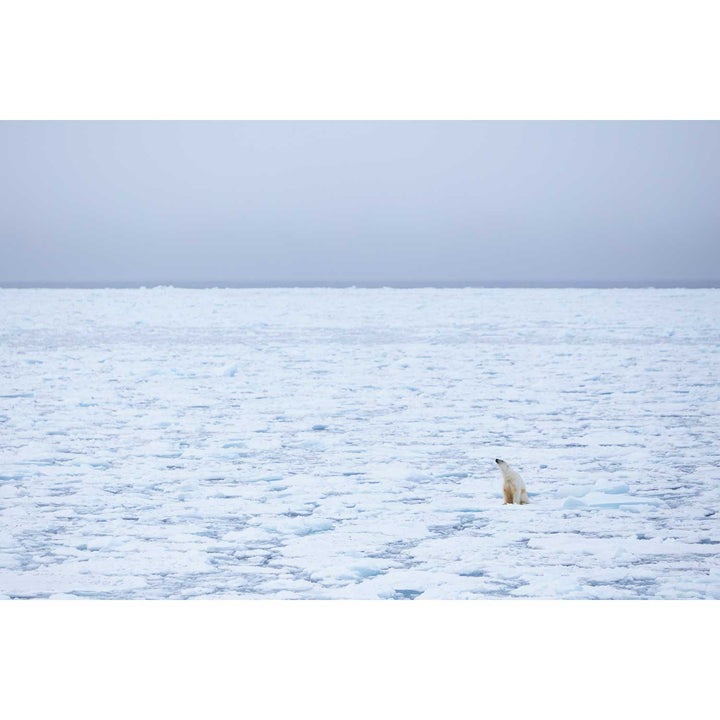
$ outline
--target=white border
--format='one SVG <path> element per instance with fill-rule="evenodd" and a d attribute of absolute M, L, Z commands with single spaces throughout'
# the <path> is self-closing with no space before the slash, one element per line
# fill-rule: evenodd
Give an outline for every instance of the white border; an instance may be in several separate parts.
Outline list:
<path fill-rule="evenodd" d="M 501 717 L 606 718 L 617 717 L 704 717 L 714 705 L 715 666 L 706 649 L 716 650 L 720 636 L 716 603 L 691 601 L 667 602 L 584 601 L 546 602 L 520 600 L 511 602 L 240 602 L 114 602 L 11 602 L 3 604 L 4 636 L 0 665 L 4 717 L 142 718 L 211 717 L 413 718 Z"/>
<path fill-rule="evenodd" d="M 131 0 L 99 3 L 95 0 L 25 0 L 4 6 L 0 31 L 0 117 L 9 119 L 720 119 L 716 69 L 720 64 L 717 3 L 706 0 L 606 0 L 597 3 L 572 0 L 506 0 L 499 2 L 460 0 L 366 0 L 357 3 L 334 0 L 239 0 Z"/>

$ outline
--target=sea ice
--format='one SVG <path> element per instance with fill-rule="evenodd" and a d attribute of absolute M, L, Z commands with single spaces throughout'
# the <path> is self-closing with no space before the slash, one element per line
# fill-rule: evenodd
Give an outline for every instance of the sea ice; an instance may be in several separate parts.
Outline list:
<path fill-rule="evenodd" d="M 0 290 L 0 598 L 376 598 L 402 600 L 493 598 L 720 598 L 720 384 L 720 290 L 612 290 L 360 289 L 184 290 L 166 287 L 141 290 Z M 528 506 L 504 506 L 494 457 L 503 457 L 524 476 L 530 498 Z"/>

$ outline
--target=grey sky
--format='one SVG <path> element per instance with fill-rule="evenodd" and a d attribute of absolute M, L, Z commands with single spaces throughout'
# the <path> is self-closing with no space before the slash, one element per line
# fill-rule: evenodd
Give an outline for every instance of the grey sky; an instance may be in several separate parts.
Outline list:
<path fill-rule="evenodd" d="M 0 122 L 0 282 L 202 281 L 268 282 L 347 281 L 525 282 L 720 281 L 720 122 Z"/>

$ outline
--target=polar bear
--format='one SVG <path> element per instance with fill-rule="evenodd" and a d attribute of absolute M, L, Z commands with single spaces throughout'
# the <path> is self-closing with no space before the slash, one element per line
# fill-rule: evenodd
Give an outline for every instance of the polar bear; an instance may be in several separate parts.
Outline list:
<path fill-rule="evenodd" d="M 494 459 L 499 467 L 503 477 L 503 486 L 504 504 L 528 504 L 529 500 L 524 482 L 519 473 L 513 469 L 504 461 L 500 459 Z"/>

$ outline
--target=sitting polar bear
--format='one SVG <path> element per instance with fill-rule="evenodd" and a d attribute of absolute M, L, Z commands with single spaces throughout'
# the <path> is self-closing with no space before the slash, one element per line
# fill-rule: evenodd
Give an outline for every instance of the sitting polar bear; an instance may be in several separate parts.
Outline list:
<path fill-rule="evenodd" d="M 503 486 L 504 504 L 528 504 L 529 501 L 524 481 L 518 472 L 514 470 L 504 461 L 500 459 L 495 459 L 503 476 Z"/>

